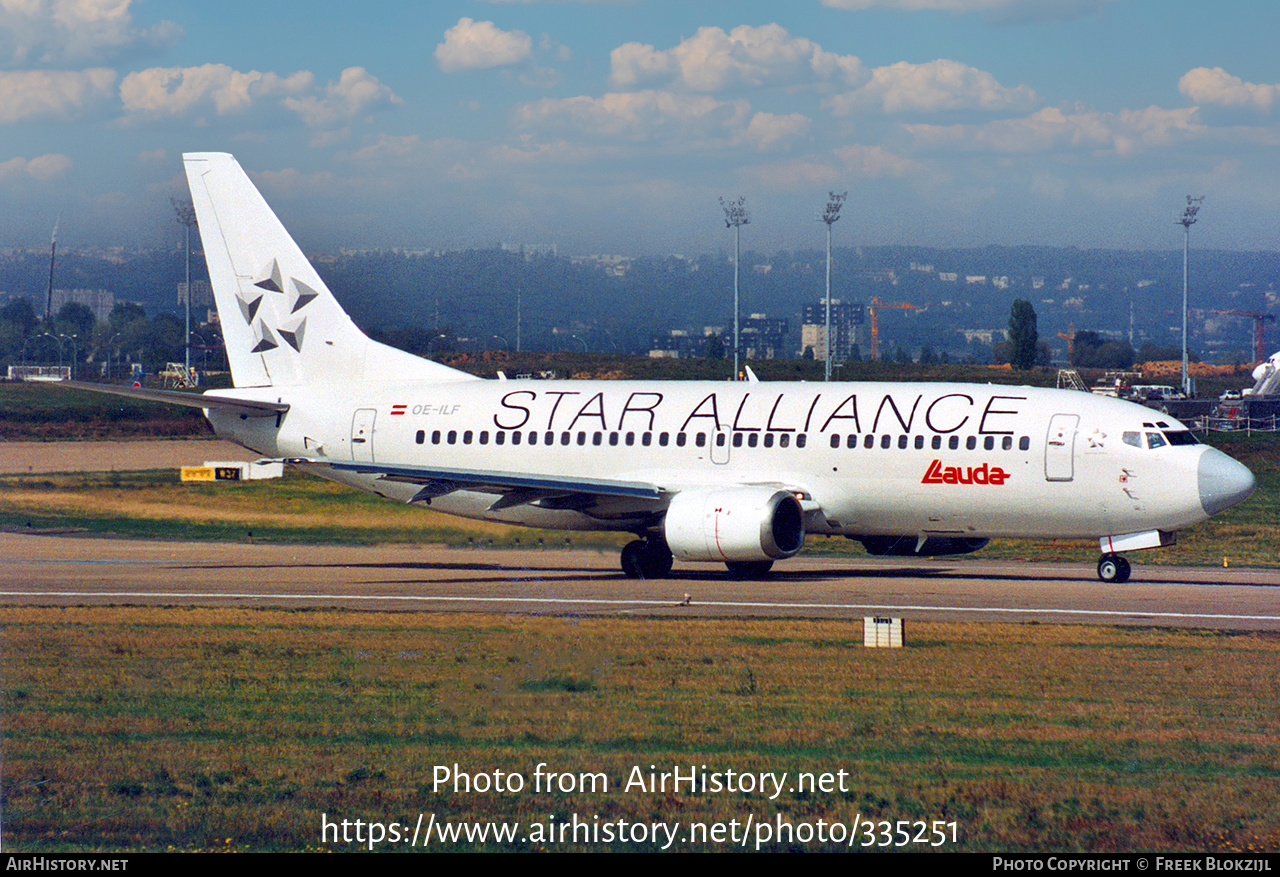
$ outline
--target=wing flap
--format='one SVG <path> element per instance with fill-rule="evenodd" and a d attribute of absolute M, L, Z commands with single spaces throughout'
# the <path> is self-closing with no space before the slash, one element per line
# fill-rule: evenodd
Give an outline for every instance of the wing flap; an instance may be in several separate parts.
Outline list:
<path fill-rule="evenodd" d="M 67 380 L 56 382 L 56 386 L 144 400 L 204 409 L 217 409 L 233 411 L 248 417 L 276 416 L 287 412 L 290 407 L 288 403 L 243 399 L 234 397 L 135 387 L 131 387 Z"/>
<path fill-rule="evenodd" d="M 670 494 L 657 485 L 643 482 L 563 476 L 532 475 L 524 473 L 338 461 L 310 458 L 295 458 L 287 461 L 299 466 L 326 466 L 333 470 L 380 476 L 383 480 L 422 485 L 412 501 L 428 499 L 458 490 L 475 490 L 501 494 L 490 509 L 495 510 L 547 500 L 561 501 L 571 497 L 614 497 L 659 502 Z"/>

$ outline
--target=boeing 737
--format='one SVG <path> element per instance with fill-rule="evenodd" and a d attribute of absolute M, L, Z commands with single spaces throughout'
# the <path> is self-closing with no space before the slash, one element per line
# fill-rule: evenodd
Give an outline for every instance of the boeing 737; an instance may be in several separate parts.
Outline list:
<path fill-rule="evenodd" d="M 724 563 L 734 576 L 757 576 L 800 551 L 807 535 L 847 537 L 878 555 L 940 555 L 973 552 L 994 537 L 1100 540 L 1098 577 L 1123 583 L 1131 573 L 1123 552 L 1169 545 L 1177 532 L 1245 500 L 1256 486 L 1250 470 L 1201 442 L 1178 420 L 1132 403 L 1079 392 L 1026 387 L 933 383 L 538 381 L 481 379 L 371 340 L 352 322 L 232 155 L 207 153 L 183 156 L 235 388 L 197 394 L 88 385 L 94 389 L 201 407 L 218 435 L 311 473 L 395 500 L 469 518 L 548 528 L 629 532 L 638 537 L 621 551 L 621 568 L 630 577 L 666 577 L 675 561 Z"/>

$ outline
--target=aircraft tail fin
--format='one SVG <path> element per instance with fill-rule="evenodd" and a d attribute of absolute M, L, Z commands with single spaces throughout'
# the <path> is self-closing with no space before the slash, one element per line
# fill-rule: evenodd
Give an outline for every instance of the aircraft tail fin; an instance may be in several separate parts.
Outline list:
<path fill-rule="evenodd" d="M 191 153 L 183 157 L 234 383 L 236 387 L 289 385 L 357 381 L 408 380 L 445 381 L 474 379 L 470 375 L 373 341 L 352 322 L 235 159 L 227 153 Z"/>

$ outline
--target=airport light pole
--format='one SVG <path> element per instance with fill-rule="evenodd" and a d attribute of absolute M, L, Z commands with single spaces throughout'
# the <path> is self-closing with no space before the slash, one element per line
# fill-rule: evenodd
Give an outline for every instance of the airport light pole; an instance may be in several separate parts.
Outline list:
<path fill-rule="evenodd" d="M 739 196 L 735 201 L 726 201 L 722 196 L 719 201 L 724 212 L 726 228 L 734 228 L 735 251 L 734 260 L 734 365 L 733 380 L 739 380 L 740 370 L 739 360 L 740 354 L 740 320 L 739 289 L 740 227 L 750 223 L 750 215 L 745 206 L 745 196 Z"/>
<path fill-rule="evenodd" d="M 825 304 L 825 337 L 824 380 L 830 382 L 832 373 L 831 299 L 832 226 L 839 218 L 841 208 L 847 196 L 847 192 L 837 193 L 831 191 L 822 219 L 827 229 Z"/>
<path fill-rule="evenodd" d="M 1182 367 L 1181 371 L 1182 391 L 1185 396 L 1190 396 L 1188 360 L 1188 323 L 1187 319 L 1188 309 L 1188 272 L 1189 228 L 1196 222 L 1197 214 L 1206 196 L 1195 197 L 1188 195 L 1186 199 L 1187 205 L 1179 222 L 1184 228 L 1183 281 L 1182 312 Z"/>
<path fill-rule="evenodd" d="M 185 354 L 184 363 L 185 367 L 184 384 L 191 381 L 191 296 L 192 298 L 190 263 L 190 236 L 192 227 L 196 225 L 196 216 L 192 202 L 171 197 L 171 203 L 175 212 L 177 222 L 184 227 L 185 285 L 185 337 L 184 348 Z"/>

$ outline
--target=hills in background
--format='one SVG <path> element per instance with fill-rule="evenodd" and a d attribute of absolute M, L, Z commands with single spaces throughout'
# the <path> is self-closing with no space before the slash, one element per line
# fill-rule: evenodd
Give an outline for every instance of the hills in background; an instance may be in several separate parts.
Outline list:
<path fill-rule="evenodd" d="M 516 349 L 518 311 L 520 346 L 526 350 L 584 349 L 591 352 L 644 353 L 655 337 L 677 329 L 701 335 L 705 327 L 732 326 L 733 259 L 725 254 L 628 258 L 616 255 L 566 257 L 536 246 L 441 252 L 356 252 L 313 256 L 317 269 L 359 325 L 423 353 L 449 349 Z M 1014 298 L 1031 300 L 1037 314 L 1041 339 L 1048 342 L 1056 360 L 1066 360 L 1066 342 L 1057 334 L 1085 330 L 1141 344 L 1180 344 L 1182 261 L 1181 251 L 1130 251 L 1040 247 L 931 248 L 894 246 L 838 249 L 833 255 L 832 296 L 845 301 L 910 303 L 914 310 L 882 310 L 880 318 L 881 351 L 931 351 L 982 361 L 1006 325 Z M 1252 319 L 1212 311 L 1275 312 L 1280 294 L 1280 252 L 1192 251 L 1190 258 L 1191 345 L 1205 360 L 1246 362 L 1252 360 Z M 151 315 L 179 311 L 177 289 L 183 278 L 183 253 L 170 250 L 59 253 L 54 276 L 55 289 L 108 289 L 117 302 L 137 302 Z M 743 253 L 740 284 L 743 315 L 760 314 L 788 321 L 788 351 L 799 357 L 801 308 L 822 298 L 826 273 L 823 252 Z M 23 249 L 0 254 L 0 302 L 27 296 L 42 314 L 49 272 L 49 253 Z M 192 258 L 193 280 L 205 278 L 203 258 Z M 1272 328 L 1268 349 L 1280 347 L 1280 333 Z"/>

